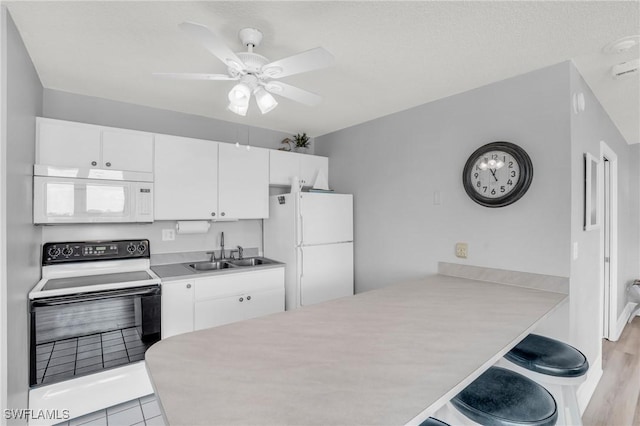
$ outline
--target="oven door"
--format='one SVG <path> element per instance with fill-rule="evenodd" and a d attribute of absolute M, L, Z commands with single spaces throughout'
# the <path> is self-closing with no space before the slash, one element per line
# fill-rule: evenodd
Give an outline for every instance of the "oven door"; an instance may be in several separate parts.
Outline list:
<path fill-rule="evenodd" d="M 31 332 L 30 365 L 30 386 L 53 383 L 142 360 L 146 349 L 159 340 L 161 332 L 161 290 L 159 285 L 85 293 L 36 299 L 30 301 Z"/>

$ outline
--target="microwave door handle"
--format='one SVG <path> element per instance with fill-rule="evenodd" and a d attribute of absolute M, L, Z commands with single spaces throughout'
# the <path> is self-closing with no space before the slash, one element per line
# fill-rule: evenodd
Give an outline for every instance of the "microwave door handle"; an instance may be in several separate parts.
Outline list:
<path fill-rule="evenodd" d="M 152 295 L 160 293 L 156 289 L 149 290 L 145 290 L 118 292 L 116 291 L 84 296 L 80 295 L 68 296 L 63 299 L 52 298 L 42 299 L 37 299 L 33 300 L 32 305 L 35 307 L 56 306 L 81 302 L 101 300 L 109 299 L 113 298 L 143 295 Z"/>

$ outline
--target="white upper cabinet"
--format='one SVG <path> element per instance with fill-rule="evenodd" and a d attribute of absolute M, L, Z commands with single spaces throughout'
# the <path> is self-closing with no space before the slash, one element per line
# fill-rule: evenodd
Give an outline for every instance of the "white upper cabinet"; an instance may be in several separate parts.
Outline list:
<path fill-rule="evenodd" d="M 98 126 L 42 118 L 38 117 L 36 121 L 37 125 L 36 163 L 44 165 L 78 167 L 86 168 L 97 167 L 101 159 L 101 132 Z"/>
<path fill-rule="evenodd" d="M 158 134 L 155 138 L 155 166 L 154 177 L 155 197 L 154 220 L 228 220 L 268 218 L 268 177 L 269 163 L 268 150 L 254 147 L 248 150 L 244 147 L 237 147 L 233 144 Z"/>
<path fill-rule="evenodd" d="M 109 168 L 117 170 L 125 170 L 146 172 L 153 173 L 153 135 L 148 133 L 109 128 L 103 128 L 102 133 L 102 160 L 103 164 L 102 168 Z"/>
<path fill-rule="evenodd" d="M 220 143 L 219 148 L 218 171 L 218 203 L 219 219 L 244 219 L 267 218 L 269 214 L 269 150 L 255 147 L 251 147 L 248 151 L 244 146 L 238 147 L 234 144 Z"/>
<path fill-rule="evenodd" d="M 218 218 L 218 142 L 166 135 L 155 135 L 155 166 L 154 177 L 155 197 L 154 216 L 155 220 L 209 220 Z"/>
<path fill-rule="evenodd" d="M 299 177 L 300 167 L 299 155 L 298 154 L 286 151 L 272 150 L 270 153 L 270 176 L 269 183 L 272 185 L 291 185 L 291 178 L 295 176 Z"/>
<path fill-rule="evenodd" d="M 324 157 L 276 150 L 270 150 L 270 160 L 269 183 L 272 185 L 291 185 L 291 177 L 297 176 L 303 186 L 312 186 L 320 170 L 328 180 L 328 158 Z"/>
<path fill-rule="evenodd" d="M 300 180 L 303 186 L 313 186 L 319 172 L 323 172 L 324 178 L 328 180 L 328 158 L 319 156 L 312 155 L 298 154 L 300 161 Z"/>
<path fill-rule="evenodd" d="M 85 168 L 95 168 L 121 170 L 141 172 L 153 172 L 153 135 L 149 133 L 45 118 L 37 117 L 37 138 L 36 163 L 46 165 Z"/>

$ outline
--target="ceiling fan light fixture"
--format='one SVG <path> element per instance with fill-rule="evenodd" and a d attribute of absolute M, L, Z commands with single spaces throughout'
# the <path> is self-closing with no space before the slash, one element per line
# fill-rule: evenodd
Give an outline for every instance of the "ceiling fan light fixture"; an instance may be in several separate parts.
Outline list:
<path fill-rule="evenodd" d="M 245 104 L 237 104 L 229 103 L 227 109 L 234 113 L 239 115 L 242 116 L 246 116 L 246 115 L 248 111 L 248 102 Z"/>
<path fill-rule="evenodd" d="M 248 105 L 249 100 L 251 95 L 251 92 L 248 86 L 243 83 L 239 83 L 232 88 L 228 95 L 229 100 L 231 104 L 236 105 Z"/>
<path fill-rule="evenodd" d="M 256 99 L 256 102 L 262 114 L 266 114 L 275 108 L 278 104 L 274 97 L 263 88 L 259 86 L 254 90 L 254 94 Z"/>

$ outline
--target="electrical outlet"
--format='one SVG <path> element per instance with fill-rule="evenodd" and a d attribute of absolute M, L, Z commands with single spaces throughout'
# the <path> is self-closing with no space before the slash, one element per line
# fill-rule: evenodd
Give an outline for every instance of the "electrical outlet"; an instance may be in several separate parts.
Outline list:
<path fill-rule="evenodd" d="M 468 244 L 466 243 L 456 243 L 455 250 L 456 257 L 461 258 L 467 258 L 468 254 Z"/>
<path fill-rule="evenodd" d="M 162 241 L 171 241 L 175 240 L 175 229 L 163 229 L 162 232 Z"/>

